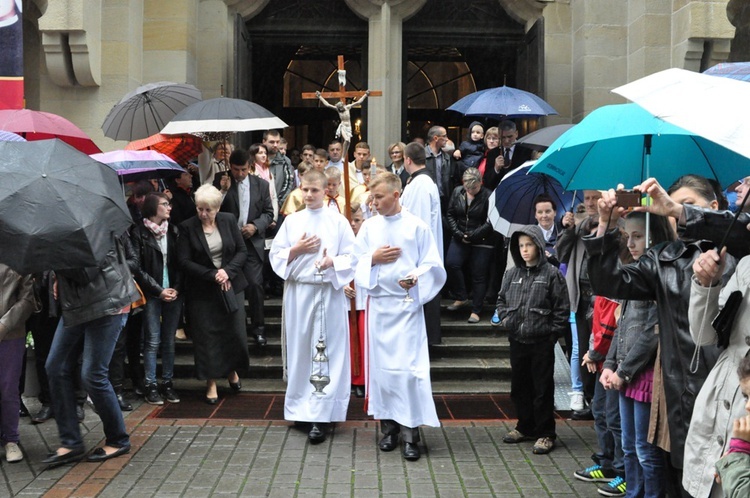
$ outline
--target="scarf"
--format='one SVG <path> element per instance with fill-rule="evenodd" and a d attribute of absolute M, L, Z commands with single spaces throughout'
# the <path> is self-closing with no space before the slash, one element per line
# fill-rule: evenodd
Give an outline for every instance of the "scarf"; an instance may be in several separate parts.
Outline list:
<path fill-rule="evenodd" d="M 157 241 L 167 234 L 168 228 L 168 220 L 165 220 L 159 225 L 153 222 L 146 218 L 143 218 L 143 222 L 145 227 L 149 229 L 154 235 Z"/>

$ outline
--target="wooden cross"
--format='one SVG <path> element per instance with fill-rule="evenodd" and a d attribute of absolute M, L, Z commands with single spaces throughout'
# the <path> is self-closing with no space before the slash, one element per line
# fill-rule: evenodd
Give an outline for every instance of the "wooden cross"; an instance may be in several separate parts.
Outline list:
<path fill-rule="evenodd" d="M 350 193 L 350 183 L 348 161 L 348 149 L 350 144 L 348 140 L 344 140 L 342 148 L 343 148 L 342 155 L 344 162 L 343 172 L 345 205 L 345 215 L 347 219 L 351 219 Z M 320 96 L 324 98 L 339 98 L 341 103 L 346 105 L 346 98 L 357 99 L 363 97 L 366 92 L 362 91 L 345 91 L 346 81 L 339 78 L 339 92 L 321 92 Z M 345 73 L 345 63 L 343 54 L 337 57 L 339 74 Z M 303 99 L 318 99 L 317 92 L 305 92 L 301 94 Z M 382 91 L 369 91 L 369 97 L 382 96 Z"/>

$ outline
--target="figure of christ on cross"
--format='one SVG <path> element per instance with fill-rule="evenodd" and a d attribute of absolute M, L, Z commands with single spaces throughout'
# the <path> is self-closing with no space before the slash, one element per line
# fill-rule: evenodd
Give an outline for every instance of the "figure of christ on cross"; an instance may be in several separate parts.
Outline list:
<path fill-rule="evenodd" d="M 320 91 L 316 91 L 315 94 L 322 104 L 327 107 L 336 110 L 339 114 L 340 123 L 337 129 L 335 137 L 342 139 L 345 143 L 349 144 L 351 142 L 352 134 L 352 129 L 350 111 L 351 108 L 362 103 L 371 93 L 368 89 L 359 99 L 354 101 L 350 104 L 346 105 L 342 102 L 338 102 L 334 105 L 330 104 L 322 95 Z"/>

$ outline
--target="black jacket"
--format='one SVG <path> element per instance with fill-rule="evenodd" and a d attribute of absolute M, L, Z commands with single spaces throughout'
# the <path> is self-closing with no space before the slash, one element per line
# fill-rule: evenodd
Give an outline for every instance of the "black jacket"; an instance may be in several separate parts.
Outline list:
<path fill-rule="evenodd" d="M 245 241 L 248 250 L 255 250 L 262 262 L 264 256 L 265 244 L 265 233 L 267 228 L 273 220 L 273 207 L 270 196 L 269 185 L 267 181 L 252 174 L 248 176 L 250 190 L 250 204 L 246 223 L 256 225 L 257 232 L 250 238 Z M 232 183 L 223 200 L 220 211 L 226 213 L 234 214 L 236 226 L 239 216 L 239 196 L 237 183 L 232 177 Z"/>
<path fill-rule="evenodd" d="M 612 229 L 602 237 L 585 236 L 583 240 L 588 256 L 588 270 L 591 284 L 594 294 L 616 299 L 639 300 L 656 300 L 657 306 L 663 377 L 670 432 L 672 464 L 677 468 L 683 468 L 684 443 L 694 407 L 695 398 L 718 356 L 717 347 L 709 346 L 700 348 L 698 362 L 691 372 L 691 360 L 696 348 L 689 331 L 688 313 L 693 261 L 704 251 L 710 248 L 711 243 L 685 243 L 679 240 L 654 246 L 636 262 L 626 265 L 619 264 L 620 234 L 619 229 Z"/>
<path fill-rule="evenodd" d="M 486 188 L 482 188 L 475 197 L 471 204 L 467 206 L 466 189 L 462 186 L 454 188 L 448 207 L 446 218 L 452 237 L 461 243 L 465 234 L 469 234 L 468 240 L 472 245 L 487 244 L 494 244 L 494 230 L 488 219 L 489 198 L 491 193 Z"/>
<path fill-rule="evenodd" d="M 131 239 L 137 263 L 137 267 L 133 273 L 136 280 L 147 298 L 158 298 L 165 287 L 161 285 L 164 266 L 163 255 L 155 236 L 147 227 L 141 225 L 134 228 Z M 178 269 L 177 254 L 177 242 L 179 231 L 175 225 L 170 222 L 167 234 L 167 269 L 170 287 L 180 292 L 182 291 L 181 273 Z"/>
<path fill-rule="evenodd" d="M 509 249 L 516 266 L 508 270 L 503 278 L 501 290 L 498 295 L 497 312 L 503 327 L 509 330 L 509 337 L 521 343 L 530 344 L 552 340 L 564 335 L 569 328 L 570 307 L 567 289 L 563 275 L 558 269 L 547 261 L 544 252 L 544 239 L 540 228 L 535 225 L 526 225 L 511 235 Z M 518 243 L 519 235 L 528 235 L 533 239 L 538 250 L 539 258 L 538 263 L 532 267 L 527 267 L 520 254 Z"/>
<path fill-rule="evenodd" d="M 485 171 L 483 177 L 483 183 L 489 190 L 493 191 L 507 173 L 520 166 L 531 158 L 531 150 L 518 144 L 513 148 L 513 155 L 511 159 L 511 164 L 502 169 L 499 173 L 494 170 L 495 161 L 502 151 L 502 147 L 497 147 L 488 151 L 486 156 Z"/>
<path fill-rule="evenodd" d="M 65 326 L 69 327 L 82 324 L 109 315 L 117 314 L 121 310 L 139 298 L 134 285 L 125 250 L 125 243 L 127 235 L 115 242 L 100 267 L 92 267 L 57 271 L 58 295 Z"/>
<path fill-rule="evenodd" d="M 455 186 L 461 183 L 458 170 L 457 165 L 452 155 L 440 150 L 439 154 L 442 158 L 442 165 L 440 178 L 437 178 L 435 159 L 428 143 L 425 147 L 426 155 L 425 166 L 430 175 L 439 187 L 441 206 L 441 213 L 445 214 L 447 209 L 449 198 Z"/>
<path fill-rule="evenodd" d="M 201 299 L 208 289 L 215 289 L 218 294 L 220 287 L 215 282 L 215 277 L 218 269 L 214 266 L 200 220 L 197 216 L 187 220 L 180 225 L 180 235 L 177 246 L 177 254 L 179 265 L 183 272 L 184 284 L 184 293 L 188 300 L 192 298 Z M 248 283 L 243 272 L 243 267 L 247 257 L 247 248 L 237 225 L 236 219 L 231 214 L 218 212 L 216 216 L 216 224 L 221 236 L 223 246 L 221 268 L 225 270 L 232 284 L 232 289 L 237 293 L 245 289 Z"/>

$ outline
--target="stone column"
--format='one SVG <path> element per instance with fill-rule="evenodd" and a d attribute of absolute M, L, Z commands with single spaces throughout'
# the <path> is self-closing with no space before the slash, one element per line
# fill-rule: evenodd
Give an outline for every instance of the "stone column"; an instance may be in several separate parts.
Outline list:
<path fill-rule="evenodd" d="M 383 97 L 374 97 L 367 100 L 367 140 L 371 148 L 372 155 L 382 164 L 388 165 L 387 147 L 391 141 L 401 138 L 400 133 L 402 128 L 403 104 L 402 86 L 403 80 L 403 21 L 413 15 L 421 9 L 427 0 L 346 0 L 347 4 L 355 13 L 369 21 L 367 73 L 367 85 L 370 89 L 383 91 Z"/>
<path fill-rule="evenodd" d="M 144 0 L 143 29 L 143 80 L 147 82 L 168 81 L 195 84 L 197 71 L 196 50 L 198 39 L 196 35 L 196 22 L 198 10 L 198 0 Z"/>

